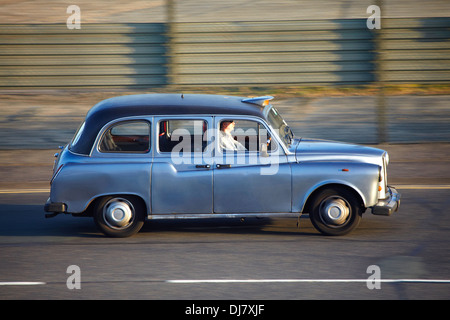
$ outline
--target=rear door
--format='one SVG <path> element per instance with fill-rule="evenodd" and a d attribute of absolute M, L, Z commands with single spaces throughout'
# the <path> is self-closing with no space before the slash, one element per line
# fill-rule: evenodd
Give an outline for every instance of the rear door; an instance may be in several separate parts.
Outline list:
<path fill-rule="evenodd" d="M 151 176 L 151 192 L 152 214 L 175 214 L 179 213 L 192 214 L 213 213 L 213 174 L 211 166 L 212 162 L 211 152 L 208 152 L 207 147 L 211 140 L 207 129 L 211 127 L 212 117 L 155 117 L 157 139 Z"/>

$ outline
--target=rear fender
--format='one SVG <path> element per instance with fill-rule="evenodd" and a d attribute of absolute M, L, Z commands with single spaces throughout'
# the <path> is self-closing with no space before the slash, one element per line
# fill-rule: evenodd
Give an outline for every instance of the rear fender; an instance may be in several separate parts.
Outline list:
<path fill-rule="evenodd" d="M 90 203 L 96 199 L 108 195 L 133 195 L 141 198 L 149 209 L 150 195 L 150 173 L 151 165 L 140 163 L 101 163 L 66 163 L 59 173 L 52 182 L 50 197 L 52 202 L 61 202 L 67 204 L 67 212 L 72 213 L 80 213 L 86 210 Z"/>

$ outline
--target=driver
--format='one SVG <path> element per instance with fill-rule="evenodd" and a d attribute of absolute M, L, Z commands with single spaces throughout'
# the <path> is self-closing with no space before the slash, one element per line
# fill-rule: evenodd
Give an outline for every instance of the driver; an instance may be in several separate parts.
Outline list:
<path fill-rule="evenodd" d="M 239 142 L 233 139 L 231 133 L 234 129 L 235 125 L 235 122 L 231 120 L 227 121 L 222 121 L 220 125 L 219 140 L 219 145 L 222 150 L 241 151 L 246 150 L 246 148 Z"/>

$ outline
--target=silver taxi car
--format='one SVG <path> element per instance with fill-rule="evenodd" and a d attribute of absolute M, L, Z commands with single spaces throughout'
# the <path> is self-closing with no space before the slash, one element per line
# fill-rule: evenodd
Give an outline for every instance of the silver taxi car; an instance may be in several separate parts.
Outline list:
<path fill-rule="evenodd" d="M 141 94 L 116 97 L 102 101 L 91 109 L 70 143 L 61 150 L 55 161 L 49 200 L 45 205 L 46 217 L 53 217 L 60 213 L 92 217 L 98 227 L 104 234 L 115 237 L 128 237 L 138 232 L 146 219 L 165 219 L 269 217 L 296 216 L 306 213 L 317 230 L 326 235 L 344 235 L 356 228 L 367 208 L 374 214 L 387 216 L 398 210 L 401 195 L 387 184 L 387 167 L 389 160 L 387 152 L 379 149 L 337 142 L 296 137 L 271 102 L 272 96 L 249 98 L 229 96 L 193 94 Z"/>

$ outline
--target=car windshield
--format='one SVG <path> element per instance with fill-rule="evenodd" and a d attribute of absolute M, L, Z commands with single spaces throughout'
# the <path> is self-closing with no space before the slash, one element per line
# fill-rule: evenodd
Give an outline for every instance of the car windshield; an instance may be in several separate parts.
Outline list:
<path fill-rule="evenodd" d="M 273 106 L 269 111 L 267 118 L 270 124 L 275 131 L 279 136 L 285 145 L 288 146 L 290 145 L 294 137 L 294 135 L 292 131 L 285 121 L 279 113 Z"/>

